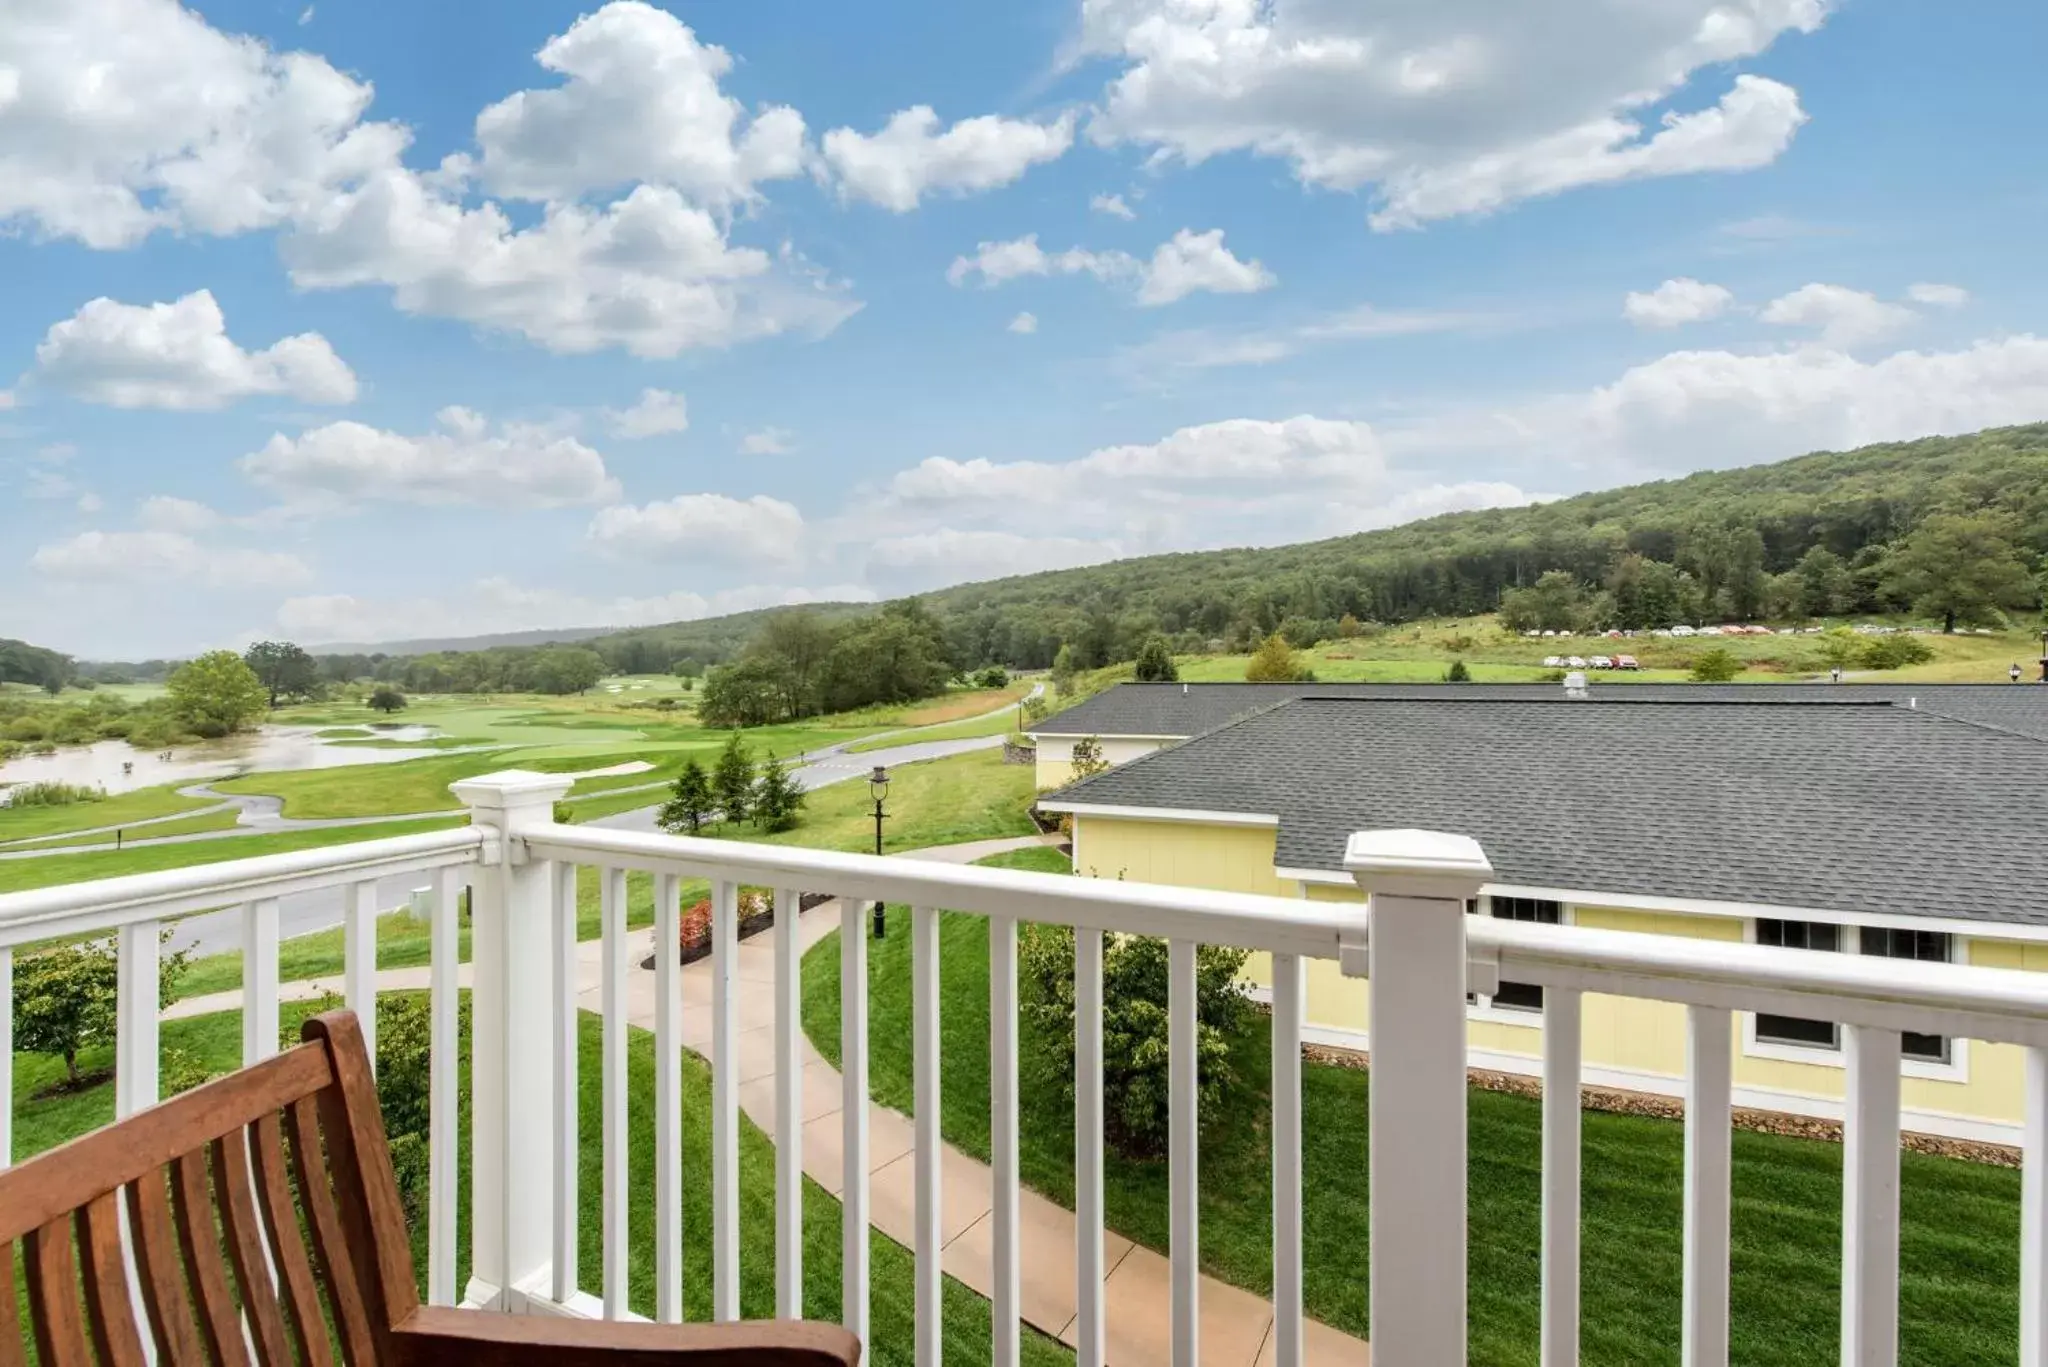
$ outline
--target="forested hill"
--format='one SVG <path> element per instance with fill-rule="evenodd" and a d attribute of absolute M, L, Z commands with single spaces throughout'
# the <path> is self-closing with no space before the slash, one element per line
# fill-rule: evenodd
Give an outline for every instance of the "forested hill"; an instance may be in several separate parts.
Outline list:
<path fill-rule="evenodd" d="M 1887 573 L 1888 550 L 1938 512 L 1961 515 L 2032 567 L 2048 552 L 2048 422 L 1958 436 L 1880 445 L 1591 493 L 1530 507 L 1449 514 L 1399 527 L 1299 545 L 1160 555 L 966 585 L 927 594 L 924 602 L 943 620 L 956 661 L 1049 666 L 1062 643 L 1074 644 L 1080 667 L 1133 657 L 1142 639 L 1159 631 L 1181 649 L 1246 645 L 1277 629 L 1302 640 L 1334 635 L 1342 617 L 1387 622 L 1494 611 L 1509 591 L 1534 584 L 1547 571 L 1567 571 L 1592 595 L 1618 594 L 1623 615 L 1743 618 L 1781 610 L 1808 613 L 1871 611 L 1912 606 L 1898 575 Z M 730 618 L 621 632 L 588 643 L 621 667 L 659 668 L 662 660 L 696 651 L 719 658 L 736 638 Z M 1657 603 L 1632 603 L 1645 592 L 1664 595 Z"/>

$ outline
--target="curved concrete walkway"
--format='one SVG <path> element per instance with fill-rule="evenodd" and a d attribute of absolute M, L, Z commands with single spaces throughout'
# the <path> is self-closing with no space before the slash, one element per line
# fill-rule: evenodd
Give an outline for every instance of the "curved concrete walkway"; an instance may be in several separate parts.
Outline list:
<path fill-rule="evenodd" d="M 1112 1232 L 1105 1232 L 1107 1361 L 1117 1367 L 1171 1367 L 1171 1284 L 1168 1258 Z M 1073 1345 L 1077 1297 L 1077 1221 L 1073 1212 L 1027 1188 L 1019 1192 L 1022 1315 L 1034 1328 Z M 778 1128 L 774 1046 L 774 927 L 740 943 L 737 962 L 739 1102 L 746 1116 L 771 1139 Z M 941 1161 L 944 1272 L 985 1297 L 992 1289 L 992 1173 L 983 1162 L 947 1143 Z M 870 1225 L 909 1249 L 915 1244 L 914 1131 L 909 1115 L 869 1102 Z M 1205 1274 L 1199 1288 L 1203 1362 L 1239 1367 L 1273 1367 L 1271 1302 Z M 844 1179 L 841 1075 L 805 1036 L 802 1044 L 804 1173 L 837 1198 Z M 681 970 L 683 1047 L 709 1059 L 712 1033 L 712 966 L 707 958 Z M 1305 1361 L 1320 1367 L 1370 1367 L 1366 1342 L 1309 1319 L 1304 1328 Z M 960 863 L 1051 842 L 1054 837 L 1020 837 L 929 848 L 891 856 Z M 579 997 L 585 1010 L 602 1010 L 602 945 L 593 939 L 578 945 Z M 652 1032 L 656 1006 L 654 972 L 635 968 L 625 995 L 630 1024 Z M 804 913 L 798 927 L 804 952 L 841 926 L 843 905 L 834 900 Z M 163 1012 L 166 1019 L 239 1008 L 239 991 L 182 1000 Z M 381 971 L 379 990 L 424 990 L 431 971 L 424 967 Z M 281 995 L 296 1000 L 344 991 L 340 975 L 282 985 Z M 631 935 L 630 960 L 637 966 L 654 950 L 651 929 Z M 457 970 L 461 986 L 471 985 L 470 964 Z"/>

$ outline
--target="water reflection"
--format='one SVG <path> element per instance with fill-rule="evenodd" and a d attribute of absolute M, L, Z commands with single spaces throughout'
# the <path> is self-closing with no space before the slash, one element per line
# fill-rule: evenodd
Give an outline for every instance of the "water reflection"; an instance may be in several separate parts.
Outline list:
<path fill-rule="evenodd" d="M 252 770 L 297 770 L 386 763 L 449 752 L 410 744 L 383 746 L 332 743 L 336 740 L 377 738 L 413 744 L 439 735 L 437 727 L 400 724 L 354 728 L 334 728 L 265 726 L 250 734 L 178 746 L 167 752 L 139 750 L 120 740 L 101 741 L 87 747 L 68 747 L 48 756 L 23 756 L 0 764 L 0 786 L 30 782 L 53 781 L 103 788 L 110 794 L 169 783 L 193 783 Z"/>

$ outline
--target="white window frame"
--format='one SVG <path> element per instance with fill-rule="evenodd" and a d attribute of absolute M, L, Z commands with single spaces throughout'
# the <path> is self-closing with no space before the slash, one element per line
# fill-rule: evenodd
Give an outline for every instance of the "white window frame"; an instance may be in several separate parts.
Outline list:
<path fill-rule="evenodd" d="M 1743 1012 L 1743 1054 L 1747 1057 L 1836 1069 L 1846 1069 L 1844 1050 L 1838 1045 L 1801 1044 L 1758 1039 L 1756 1013 Z M 1948 1035 L 1949 1058 L 1941 1062 L 1902 1055 L 1901 1072 L 1903 1077 L 1955 1083 L 1969 1082 L 1969 1039 Z M 1948 931 L 1950 962 L 1967 962 L 1966 940 L 1961 936 Z M 1861 955 L 1862 926 L 1844 925 L 1839 928 L 1845 941 L 1853 935 L 1854 949 L 1844 948 L 1837 953 Z M 1744 943 L 1757 944 L 1758 921 L 1753 918 L 1744 920 Z"/>
<path fill-rule="evenodd" d="M 1467 1004 L 1468 1021 L 1514 1026 L 1527 1029 L 1540 1030 L 1545 1019 L 1542 1009 L 1494 1005 L 1492 994 L 1474 994 L 1475 1000 Z M 1491 918 L 1493 914 L 1493 898 L 1491 894 L 1483 894 L 1477 898 L 1478 907 L 1474 915 Z M 1560 901 L 1560 925 L 1572 925 L 1575 920 L 1575 904 Z"/>

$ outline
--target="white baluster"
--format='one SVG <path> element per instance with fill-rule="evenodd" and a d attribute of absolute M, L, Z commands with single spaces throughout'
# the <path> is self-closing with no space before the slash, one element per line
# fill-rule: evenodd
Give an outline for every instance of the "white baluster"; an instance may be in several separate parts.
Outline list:
<path fill-rule="evenodd" d="M 1575 1367 L 1579 1360 L 1580 1315 L 1582 995 L 1575 990 L 1552 987 L 1544 990 L 1543 1027 L 1541 1323 L 1541 1367 Z"/>
<path fill-rule="evenodd" d="M 1369 1134 L 1370 1311 L 1374 1356 L 1386 1362 L 1453 1367 L 1466 1361 L 1467 1192 L 1466 933 L 1464 906 L 1492 874 L 1481 847 L 1467 836 L 1399 830 L 1356 833 L 1346 845 L 1346 868 L 1371 898 L 1368 915 L 1372 1076 Z M 1341 960 L 1350 972 L 1359 967 L 1355 952 Z"/>
<path fill-rule="evenodd" d="M 712 1047 L 713 1095 L 712 1135 L 713 1319 L 721 1322 L 739 1320 L 739 1189 L 737 1017 L 738 884 L 721 880 L 713 887 L 713 1040 Z"/>
<path fill-rule="evenodd" d="M 116 1119 L 120 1119 L 156 1104 L 159 1099 L 160 923 L 152 920 L 122 926 L 117 933 Z"/>
<path fill-rule="evenodd" d="M 1019 1176 L 1018 924 L 1013 917 L 994 917 L 989 920 L 990 966 L 990 1056 L 992 1205 L 991 1367 L 1018 1367 L 1021 1352 L 1020 1321 L 1021 1314 Z"/>
<path fill-rule="evenodd" d="M 654 954 L 656 969 L 655 1049 L 656 1053 L 656 1320 L 669 1323 L 680 1322 L 683 1316 L 683 1248 L 681 1090 L 680 878 L 664 873 L 655 878 Z"/>
<path fill-rule="evenodd" d="M 1200 1280 L 1198 1155 L 1200 1127 L 1196 1003 L 1196 946 L 1192 941 L 1170 940 L 1168 995 L 1169 1028 L 1171 1361 L 1174 1367 L 1199 1367 L 1199 1284 Z"/>
<path fill-rule="evenodd" d="M 628 1184 L 627 1051 L 627 974 L 626 929 L 627 883 L 625 870 L 608 868 L 601 871 L 602 1034 L 601 1112 L 602 1118 L 602 1280 L 605 1317 L 617 1320 L 627 1314 L 630 1192 Z"/>
<path fill-rule="evenodd" d="M 12 1165 L 13 1101 L 13 1031 L 14 953 L 11 947 L 0 947 L 0 1171 Z"/>
<path fill-rule="evenodd" d="M 242 909 L 242 979 L 243 983 L 242 1054 L 244 1066 L 252 1065 L 277 1053 L 279 1041 L 279 903 L 272 898 L 247 904 Z"/>
<path fill-rule="evenodd" d="M 1103 1367 L 1106 1361 L 1105 1280 L 1107 1271 L 1104 1243 L 1104 1069 L 1103 1046 L 1104 941 L 1101 929 L 1082 927 L 1075 930 L 1076 1138 L 1077 1314 L 1075 1324 L 1077 1367 Z"/>
<path fill-rule="evenodd" d="M 842 1219 L 842 1323 L 866 1348 L 869 1333 L 870 1301 L 868 1066 L 868 956 L 860 901 L 841 898 L 841 1049 L 843 1152 Z"/>
<path fill-rule="evenodd" d="M 462 876 L 458 869 L 444 868 L 434 873 L 430 919 L 430 979 L 429 1256 L 428 1300 L 431 1305 L 452 1306 L 457 1301 L 458 1111 L 460 1068 L 459 1011 L 460 903 Z"/>
<path fill-rule="evenodd" d="M 779 1318 L 799 1319 L 803 1312 L 803 1089 L 802 973 L 801 894 L 793 889 L 778 889 L 775 895 L 774 928 L 776 1103 L 776 1313 Z"/>
<path fill-rule="evenodd" d="M 2023 1367 L 2048 1367 L 2048 1049 L 2033 1045 L 2025 1049 L 2024 1144 L 2022 1178 L 2020 1272 L 2020 1362 Z"/>
<path fill-rule="evenodd" d="M 1274 1351 L 1276 1367 L 1301 1367 L 1303 1359 L 1302 1123 L 1301 1040 L 1304 999 L 1303 962 L 1296 954 L 1272 955 L 1271 1061 L 1273 1260 Z"/>
<path fill-rule="evenodd" d="M 922 906 L 913 908 L 911 915 L 913 1075 L 914 1250 L 915 1360 L 917 1367 L 940 1367 L 943 1325 L 941 1159 L 939 912 Z"/>
<path fill-rule="evenodd" d="M 555 1126 L 552 1180 L 552 1300 L 565 1305 L 579 1288 L 580 1232 L 579 1186 L 580 1128 L 580 1032 L 578 938 L 579 866 L 563 862 L 554 868 L 550 928 L 550 995 L 553 1003 L 550 1028 L 554 1066 L 553 1087 L 558 1104 L 550 1122 Z"/>
<path fill-rule="evenodd" d="M 1898 1359 L 1897 1311 L 1899 1290 L 1901 1037 L 1898 1032 L 1848 1024 L 1844 1029 L 1844 1058 L 1847 1074 L 1844 1141 L 1843 1274 L 1841 1360 L 1845 1367 L 1894 1367 Z"/>
<path fill-rule="evenodd" d="M 1728 1360 L 1731 1157 L 1732 1015 L 1727 1009 L 1691 1005 L 1688 1009 L 1688 1071 L 1686 1095 L 1684 1191 L 1684 1254 L 1682 1300 L 1682 1367 L 1724 1367 Z"/>
<path fill-rule="evenodd" d="M 373 880 L 353 884 L 347 891 L 345 902 L 344 941 L 344 988 L 347 1007 L 357 1015 L 367 1053 L 374 1073 L 376 1054 L 376 1015 L 377 885 Z"/>

